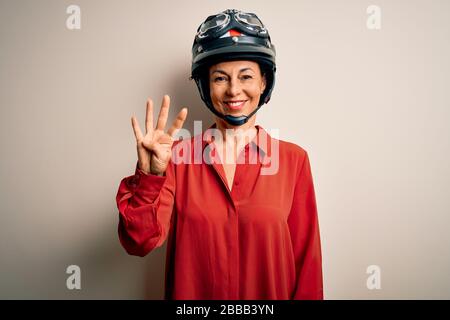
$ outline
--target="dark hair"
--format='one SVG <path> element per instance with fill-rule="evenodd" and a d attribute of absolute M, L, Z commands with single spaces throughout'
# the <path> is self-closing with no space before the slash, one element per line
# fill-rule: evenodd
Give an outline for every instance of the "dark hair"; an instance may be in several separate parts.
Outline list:
<path fill-rule="evenodd" d="M 213 62 L 215 63 L 210 63 L 204 66 L 198 73 L 199 77 L 202 78 L 207 77 L 205 78 L 209 80 L 209 71 L 211 67 L 212 66 L 218 63 L 222 63 L 220 62 Z M 268 72 L 270 71 L 270 67 L 268 66 L 267 66 L 259 61 L 251 60 L 247 60 L 250 61 L 255 62 L 258 64 L 260 71 L 261 76 L 264 77 L 265 77 Z M 193 76 L 189 77 L 190 80 L 193 80 Z M 221 62 L 225 62 L 227 61 L 223 61 Z"/>

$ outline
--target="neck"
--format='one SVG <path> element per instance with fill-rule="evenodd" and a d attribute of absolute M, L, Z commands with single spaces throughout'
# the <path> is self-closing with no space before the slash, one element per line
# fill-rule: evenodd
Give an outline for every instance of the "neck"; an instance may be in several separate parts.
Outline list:
<path fill-rule="evenodd" d="M 216 128 L 220 130 L 223 138 L 223 142 L 231 143 L 235 142 L 236 138 L 243 134 L 250 137 L 254 137 L 257 132 L 256 126 L 255 128 L 256 115 L 253 115 L 246 123 L 240 126 L 235 126 L 231 125 L 222 119 L 217 117 L 215 118 Z"/>
<path fill-rule="evenodd" d="M 229 124 L 225 121 L 219 118 L 216 118 L 216 128 L 219 129 L 222 134 L 222 141 L 214 141 L 218 151 L 221 159 L 225 159 L 225 163 L 230 164 L 234 164 L 238 156 L 242 150 L 245 146 L 247 144 L 254 139 L 258 132 L 258 130 L 255 125 L 255 120 L 256 116 L 253 116 L 248 122 L 240 126 L 233 126 Z"/>

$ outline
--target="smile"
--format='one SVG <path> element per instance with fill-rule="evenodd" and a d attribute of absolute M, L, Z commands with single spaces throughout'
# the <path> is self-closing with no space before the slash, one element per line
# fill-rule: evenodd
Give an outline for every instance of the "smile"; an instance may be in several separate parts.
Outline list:
<path fill-rule="evenodd" d="M 248 100 L 242 100 L 238 101 L 230 101 L 224 102 L 225 106 L 229 108 L 230 109 L 234 110 L 238 110 L 242 109 L 245 104 L 245 102 Z"/>

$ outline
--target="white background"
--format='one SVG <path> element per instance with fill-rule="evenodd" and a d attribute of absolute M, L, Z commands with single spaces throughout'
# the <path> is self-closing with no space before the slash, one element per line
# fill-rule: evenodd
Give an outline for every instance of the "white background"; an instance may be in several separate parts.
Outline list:
<path fill-rule="evenodd" d="M 165 246 L 157 249 L 144 258 L 129 256 L 120 245 L 117 234 L 118 213 L 115 198 L 120 179 L 133 173 L 137 158 L 130 118 L 134 113 L 143 125 L 146 97 L 152 97 L 158 109 L 164 93 L 172 96 L 171 118 L 184 106 L 190 108 L 186 128 L 193 129 L 193 120 L 202 120 L 205 126 L 212 123 L 212 116 L 201 102 L 194 82 L 189 80 L 192 41 L 198 25 L 208 16 L 231 7 L 257 13 L 267 26 L 277 50 L 277 76 L 272 100 L 258 112 L 257 122 L 267 130 L 279 128 L 282 139 L 294 142 L 308 151 L 315 185 L 322 240 L 325 299 L 450 299 L 449 213 L 450 151 L 449 103 L 450 63 L 450 1 L 154 1 L 112 1 L 0 0 L 0 205 L 0 298 L 80 299 L 107 298 L 159 299 L 163 298 Z M 66 267 L 72 264 L 80 265 L 82 290 L 66 289 Z M 66 9 L 72 3 L 81 7 L 81 30 L 68 30 Z M 377 264 L 381 269 L 381 290 L 368 290 L 366 267 Z M 381 30 L 369 30 L 366 26 L 368 5 L 381 7 Z"/>

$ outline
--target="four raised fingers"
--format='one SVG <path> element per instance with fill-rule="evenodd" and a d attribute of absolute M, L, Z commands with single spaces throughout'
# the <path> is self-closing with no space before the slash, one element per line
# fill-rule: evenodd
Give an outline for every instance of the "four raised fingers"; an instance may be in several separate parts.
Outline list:
<path fill-rule="evenodd" d="M 164 95 L 161 108 L 158 119 L 156 130 L 163 130 L 166 125 L 170 103 L 170 98 L 168 95 Z M 186 119 L 187 115 L 187 108 L 183 108 L 178 114 L 172 125 L 169 129 L 167 133 L 169 136 L 173 137 L 177 130 L 181 129 Z M 146 119 L 145 123 L 146 133 L 153 132 L 153 101 L 149 98 L 147 101 L 146 115 Z M 132 121 L 132 125 L 137 142 L 141 141 L 145 138 L 140 128 L 138 121 L 136 117 L 132 116 L 131 121 Z"/>

